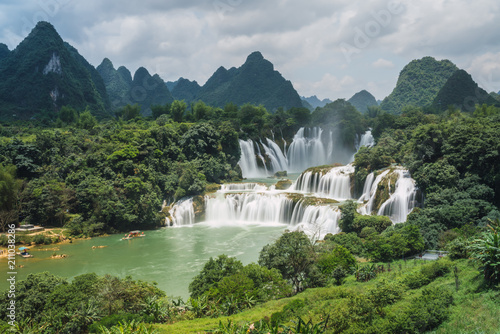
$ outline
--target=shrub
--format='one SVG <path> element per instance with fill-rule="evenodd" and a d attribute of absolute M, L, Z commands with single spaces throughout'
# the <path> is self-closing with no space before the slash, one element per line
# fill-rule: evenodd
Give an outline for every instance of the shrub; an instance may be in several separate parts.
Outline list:
<path fill-rule="evenodd" d="M 442 260 L 439 260 L 427 265 L 426 265 L 421 268 L 421 273 L 426 276 L 431 280 L 433 280 L 438 277 L 444 276 L 446 273 L 450 272 L 449 264 Z"/>
<path fill-rule="evenodd" d="M 468 241 L 462 238 L 457 238 L 450 242 L 446 245 L 446 249 L 449 253 L 448 252 L 448 257 L 453 260 L 458 259 L 467 258 L 468 256 Z"/>
<path fill-rule="evenodd" d="M 407 275 L 406 276 L 403 280 L 403 283 L 407 285 L 410 289 L 417 289 L 421 287 L 430 283 L 431 279 L 422 273 L 421 272 L 417 272 L 415 273 L 411 273 Z"/>
<path fill-rule="evenodd" d="M 89 328 L 89 333 L 101 333 L 100 329 L 101 327 L 110 328 L 119 324 L 120 323 L 135 321 L 140 322 L 150 322 L 142 316 L 138 314 L 126 313 L 122 313 L 120 314 L 114 314 L 104 317 L 99 321 L 93 323 Z"/>
<path fill-rule="evenodd" d="M 331 253 L 323 254 L 320 257 L 317 262 L 317 264 L 321 272 L 326 275 L 331 275 L 334 270 L 338 267 L 342 267 L 346 271 L 356 264 L 356 260 L 346 248 L 342 246 L 338 245 L 333 250 Z"/>
<path fill-rule="evenodd" d="M 414 299 L 408 311 L 409 318 L 415 330 L 419 332 L 423 332 L 428 331 L 436 327 L 448 318 L 449 311 L 448 307 L 452 304 L 453 300 L 452 293 L 447 289 L 440 287 L 435 287 L 431 288 L 429 287 L 422 290 L 422 295 Z"/>
<path fill-rule="evenodd" d="M 376 307 L 381 308 L 392 304 L 401 299 L 406 289 L 401 283 L 392 281 L 393 282 L 386 281 L 385 279 L 378 282 L 375 287 L 368 291 L 368 295 L 371 301 Z"/>

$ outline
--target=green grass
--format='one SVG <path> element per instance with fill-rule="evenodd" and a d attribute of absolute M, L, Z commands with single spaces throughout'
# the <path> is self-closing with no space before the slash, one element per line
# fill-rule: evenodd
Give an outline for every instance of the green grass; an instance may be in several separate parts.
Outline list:
<path fill-rule="evenodd" d="M 307 322 L 310 318 L 314 323 L 318 323 L 330 315 L 330 319 L 338 318 L 338 312 L 344 311 L 343 305 L 348 301 L 349 297 L 364 295 L 383 280 L 390 282 L 400 281 L 409 273 L 419 271 L 424 262 L 404 261 L 397 261 L 391 265 L 391 272 L 380 273 L 375 279 L 365 283 L 356 282 L 353 276 L 348 277 L 341 287 L 331 285 L 323 288 L 309 289 L 292 297 L 265 303 L 253 308 L 229 317 L 211 318 L 204 318 L 180 321 L 172 324 L 166 324 L 156 325 L 156 329 L 161 333 L 203 333 L 218 328 L 220 320 L 225 324 L 230 320 L 235 324 L 244 325 L 264 319 L 270 319 L 273 313 L 281 312 L 285 306 L 298 299 L 303 300 L 306 306 L 297 310 L 294 315 L 287 313 L 288 320 L 282 324 L 289 325 L 299 316 Z M 452 292 L 454 301 L 449 308 L 449 317 L 431 333 L 500 333 L 500 291 L 484 287 L 481 275 L 469 260 L 452 261 L 444 260 L 452 267 L 457 266 L 459 271 L 460 288 L 456 291 L 453 269 L 443 277 L 439 277 L 430 283 L 427 287 L 443 287 Z M 409 307 L 412 299 L 422 295 L 423 288 L 405 291 L 402 299 L 393 304 L 383 308 L 383 314 L 398 314 Z"/>

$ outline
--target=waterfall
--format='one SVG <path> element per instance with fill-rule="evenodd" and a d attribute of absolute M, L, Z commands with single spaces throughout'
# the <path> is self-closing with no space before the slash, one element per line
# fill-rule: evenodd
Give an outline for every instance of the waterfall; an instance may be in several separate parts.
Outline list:
<path fill-rule="evenodd" d="M 206 205 L 206 220 L 212 224 L 223 225 L 240 224 L 289 224 L 292 228 L 302 230 L 310 235 L 323 236 L 328 233 L 339 233 L 338 222 L 340 215 L 340 210 L 336 207 L 328 205 L 307 205 L 303 199 L 296 203 L 285 194 L 259 193 L 241 193 L 237 194 L 219 193 L 223 196 L 209 197 L 205 197 Z"/>
<path fill-rule="evenodd" d="M 363 201 L 367 201 L 370 199 L 371 195 L 372 186 L 374 181 L 374 174 L 372 171 L 366 178 L 363 189 L 363 192 L 361 196 L 358 201 L 363 202 Z"/>
<path fill-rule="evenodd" d="M 206 221 L 224 224 L 233 223 L 278 223 L 287 224 L 291 218 L 293 205 L 293 201 L 282 194 L 277 195 L 262 193 L 245 193 L 241 194 L 224 194 L 224 196 L 210 197 L 206 197 Z"/>
<path fill-rule="evenodd" d="M 398 169 L 393 172 L 398 174 L 398 179 L 395 185 L 395 191 L 391 194 L 389 199 L 383 203 L 378 211 L 378 215 L 388 215 L 393 223 L 398 223 L 405 222 L 409 213 L 412 211 L 416 204 L 416 199 L 417 189 L 415 185 L 415 181 L 411 178 L 409 172 L 404 169 Z"/>
<path fill-rule="evenodd" d="M 355 142 L 356 151 L 352 156 L 349 162 L 353 162 L 355 159 L 355 155 L 359 150 L 362 147 L 371 147 L 375 145 L 375 141 L 370 127 L 370 129 L 365 132 L 361 137 L 360 140 L 357 134 Z"/>
<path fill-rule="evenodd" d="M 318 127 L 310 128 L 311 135 L 306 137 L 305 128 L 300 128 L 298 132 L 296 133 L 290 146 L 289 147 L 287 152 L 289 172 L 300 172 L 309 167 L 322 165 L 327 163 L 326 158 L 327 157 L 324 146 L 321 140 L 323 130 Z"/>
<path fill-rule="evenodd" d="M 243 174 L 243 177 L 247 178 L 254 177 L 259 177 L 262 173 L 257 165 L 256 154 L 254 148 L 254 142 L 250 139 L 246 141 L 239 140 L 241 151 L 241 157 L 239 163 L 241 169 Z"/>
<path fill-rule="evenodd" d="M 279 147 L 275 142 L 270 140 L 271 139 L 266 138 L 267 142 L 267 145 L 262 142 L 261 143 L 267 156 L 271 159 L 271 169 L 273 173 L 279 171 L 284 171 L 288 169 L 288 164 L 287 160 Z"/>
<path fill-rule="evenodd" d="M 358 209 L 359 213 L 367 215 L 371 214 L 377 193 L 377 189 L 379 184 L 385 176 L 389 173 L 389 169 L 385 170 L 376 177 L 373 182 L 374 174 L 370 173 L 365 182 L 363 193 L 362 197 L 358 200 L 363 201 L 369 200 L 366 204 L 362 206 Z M 372 183 L 371 184 L 368 189 L 368 183 Z"/>
<path fill-rule="evenodd" d="M 323 239 L 326 234 L 329 233 L 335 234 L 340 232 L 340 228 L 338 226 L 338 222 L 341 216 L 341 213 L 338 207 L 326 206 L 305 206 L 303 201 L 300 201 L 296 206 L 293 211 L 291 222 L 291 225 L 294 226 L 294 229 L 303 231 L 307 234 L 315 239 Z"/>
<path fill-rule="evenodd" d="M 276 172 L 285 170 L 291 173 L 296 173 L 301 172 L 310 167 L 331 164 L 335 162 L 347 163 L 354 160 L 352 151 L 340 148 L 336 149 L 333 131 L 324 132 L 320 127 L 306 128 L 302 127 L 296 133 L 291 144 L 284 143 L 284 148 L 283 150 L 275 143 L 273 134 L 273 140 L 266 138 L 258 143 L 254 143 L 251 139 L 245 141 L 239 140 L 241 151 L 241 157 L 239 163 L 244 178 L 253 178 L 266 177 L 272 175 Z M 364 145 L 368 146 L 373 145 L 373 138 L 369 129 L 361 138 L 359 142 L 355 146 Z M 256 159 L 260 159 L 263 167 L 259 167 Z"/>
<path fill-rule="evenodd" d="M 257 183 L 233 183 L 231 184 L 222 184 L 221 187 L 221 192 L 237 191 L 241 192 L 242 191 L 264 191 L 268 189 L 265 185 Z"/>
<path fill-rule="evenodd" d="M 351 164 L 346 166 L 334 167 L 329 172 L 322 174 L 321 172 L 307 171 L 301 174 L 295 183 L 293 187 L 294 190 L 307 193 L 313 193 L 319 196 L 324 196 L 340 200 L 344 200 L 352 198 L 351 187 L 351 176 L 354 172 L 354 168 Z"/>
<path fill-rule="evenodd" d="M 359 148 L 364 146 L 367 147 L 372 147 L 375 145 L 375 141 L 373 136 L 372 133 L 371 129 L 369 129 L 362 135 L 358 145 L 357 146 L 357 150 L 359 150 Z"/>
<path fill-rule="evenodd" d="M 169 211 L 170 217 L 166 217 L 166 225 L 177 226 L 192 225 L 195 221 L 195 214 L 193 204 L 193 198 L 188 198 L 190 199 L 183 200 L 175 203 Z"/>

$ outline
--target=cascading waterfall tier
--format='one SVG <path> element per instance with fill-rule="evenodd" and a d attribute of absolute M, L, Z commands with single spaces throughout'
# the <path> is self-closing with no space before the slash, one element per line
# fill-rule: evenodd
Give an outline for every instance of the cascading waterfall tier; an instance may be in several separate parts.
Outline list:
<path fill-rule="evenodd" d="M 291 224 L 294 228 L 294 229 L 303 231 L 311 237 L 318 240 L 323 239 L 325 235 L 329 233 L 336 234 L 340 232 L 340 229 L 338 223 L 341 216 L 341 212 L 337 206 L 331 206 L 323 205 L 319 206 L 305 205 L 305 202 L 301 200 L 295 207 L 292 215 Z"/>
<path fill-rule="evenodd" d="M 213 196 L 208 196 L 205 198 L 206 212 L 206 221 L 213 224 L 220 225 L 245 224 L 286 224 L 295 229 L 299 229 L 304 231 L 310 235 L 323 236 L 328 233 L 339 233 L 338 220 L 341 214 L 337 206 L 325 205 L 320 200 L 318 205 L 312 204 L 315 198 L 299 199 L 293 199 L 297 194 L 265 192 L 253 193 L 223 193 L 222 191 Z"/>
<path fill-rule="evenodd" d="M 418 205 L 417 196 L 418 190 L 413 179 L 411 177 L 409 171 L 400 167 L 385 169 L 375 177 L 373 173 L 369 174 L 366 180 L 362 196 L 359 198 L 359 202 L 367 202 L 359 208 L 358 212 L 362 214 L 373 214 L 376 209 L 376 202 L 381 202 L 382 190 L 386 192 L 388 197 L 380 205 L 376 213 L 378 215 L 385 215 L 389 217 L 393 223 L 398 223 L 405 222 L 409 213 Z M 396 180 L 394 184 L 390 184 L 394 179 Z"/>
<path fill-rule="evenodd" d="M 311 169 L 302 173 L 292 187 L 286 191 L 278 191 L 258 183 L 235 183 L 222 185 L 220 190 L 204 198 L 205 204 L 206 222 L 217 225 L 266 224 L 285 224 L 293 228 L 302 230 L 312 236 L 316 236 L 339 232 L 338 222 L 341 214 L 337 202 L 352 198 L 352 176 L 355 170 L 352 165 L 338 167 Z M 361 204 L 358 209 L 359 213 L 367 215 L 375 214 L 389 216 L 393 223 L 404 222 L 409 214 L 417 204 L 417 188 L 408 171 L 400 167 L 393 167 L 374 173 L 370 173 L 366 178 L 362 196 L 357 200 Z M 169 211 L 170 215 L 167 219 L 166 225 L 177 226 L 192 225 L 195 220 L 195 213 L 193 199 L 187 199 L 174 204 Z"/>
<path fill-rule="evenodd" d="M 222 184 L 221 187 L 221 192 L 240 191 L 264 191 L 268 189 L 265 185 L 257 183 L 230 183 L 228 184 Z"/>
<path fill-rule="evenodd" d="M 325 150 L 325 146 L 322 141 L 323 130 L 318 127 L 308 129 L 301 127 L 295 135 L 291 144 L 288 149 L 287 155 L 288 159 L 288 172 L 300 172 L 309 167 L 323 165 L 328 163 L 327 158 L 328 154 Z M 306 134 L 306 130 L 310 130 L 307 136 Z"/>
<path fill-rule="evenodd" d="M 413 210 L 417 203 L 417 189 L 415 185 L 415 181 L 410 177 L 410 173 L 404 169 L 396 169 L 393 173 L 398 174 L 398 179 L 395 185 L 395 191 L 390 194 L 390 198 L 381 205 L 377 214 L 389 216 L 393 223 L 398 223 L 405 222 L 409 213 Z"/>
<path fill-rule="evenodd" d="M 190 225 L 194 224 L 195 220 L 195 214 L 193 202 L 193 198 L 189 198 L 175 203 L 168 212 L 170 216 L 166 218 L 166 226 L 183 226 Z"/>
<path fill-rule="evenodd" d="M 361 137 L 361 138 L 356 146 L 357 151 L 358 150 L 362 147 L 373 147 L 375 144 L 375 140 L 372 134 L 372 129 L 368 129 Z"/>
<path fill-rule="evenodd" d="M 250 139 L 246 140 L 239 140 L 241 151 L 241 157 L 239 163 L 244 178 L 253 178 L 266 177 L 272 175 L 277 172 L 286 170 L 290 173 L 299 173 L 310 167 L 331 164 L 336 162 L 343 163 L 348 163 L 354 160 L 354 151 L 350 149 L 348 153 L 335 143 L 333 130 L 325 131 L 318 127 L 308 128 L 301 127 L 295 135 L 292 142 L 287 149 L 285 141 L 283 151 L 275 141 L 268 138 L 257 143 Z M 354 144 L 357 150 L 362 146 L 372 146 L 374 142 L 370 129 Z"/>
<path fill-rule="evenodd" d="M 319 196 L 324 196 L 340 200 L 352 199 L 351 182 L 351 176 L 354 172 L 354 166 L 350 165 L 345 166 L 334 167 L 326 171 L 324 168 L 318 170 L 315 168 L 310 169 L 301 174 L 293 186 L 293 189 L 298 192 L 313 193 Z"/>
<path fill-rule="evenodd" d="M 222 193 L 222 196 L 218 196 L 212 197 L 208 196 L 205 198 L 206 210 L 206 220 L 209 222 L 223 224 L 246 223 L 271 224 L 275 223 L 284 224 L 290 222 L 293 209 L 293 201 L 284 194 L 277 195 L 269 193 L 230 193 L 226 194 Z"/>

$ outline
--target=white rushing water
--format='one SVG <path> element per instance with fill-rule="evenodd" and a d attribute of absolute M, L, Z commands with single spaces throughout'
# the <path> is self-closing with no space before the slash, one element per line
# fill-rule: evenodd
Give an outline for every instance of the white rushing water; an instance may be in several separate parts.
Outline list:
<path fill-rule="evenodd" d="M 356 149 L 359 150 L 359 148 L 364 147 L 372 147 L 375 145 L 375 141 L 373 136 L 372 133 L 371 129 L 368 129 L 361 137 L 361 138 L 356 146 Z"/>
<path fill-rule="evenodd" d="M 371 173 L 366 177 L 363 193 L 359 200 L 362 202 L 367 200 L 368 202 L 359 208 L 358 212 L 362 214 L 367 215 L 371 214 L 373 210 L 373 206 L 376 198 L 378 185 L 382 180 L 389 172 L 388 168 L 379 174 L 374 179 L 374 173 Z M 370 186 L 367 185 L 370 184 Z"/>
<path fill-rule="evenodd" d="M 207 196 L 205 199 L 206 209 L 206 221 L 214 223 L 227 224 L 245 224 L 249 223 L 258 224 L 285 224 L 290 221 L 292 212 L 293 202 L 283 194 L 276 195 L 269 193 L 254 193 L 228 194 L 222 193 L 222 196 L 211 197 Z"/>
<path fill-rule="evenodd" d="M 295 135 L 291 144 L 288 149 L 287 155 L 288 159 L 288 171 L 292 173 L 297 172 L 301 172 L 309 167 L 323 165 L 328 163 L 326 157 L 328 156 L 322 141 L 322 135 L 323 131 L 320 127 L 316 127 L 308 129 L 310 133 L 306 134 L 306 128 L 300 128 Z"/>
<path fill-rule="evenodd" d="M 333 199 L 340 202 L 350 199 L 357 200 L 359 204 L 358 212 L 365 215 L 375 214 L 389 216 L 393 223 L 404 222 L 417 203 L 416 198 L 417 191 L 414 180 L 410 177 L 409 172 L 401 167 L 393 167 L 367 175 L 360 199 L 353 198 L 353 177 L 355 169 L 351 163 L 345 166 L 305 170 L 310 167 L 330 164 L 335 160 L 334 135 L 331 130 L 325 134 L 320 127 L 307 129 L 302 127 L 295 135 L 292 143 L 287 146 L 283 139 L 283 151 L 275 141 L 268 138 L 257 143 L 250 140 L 240 140 L 241 156 L 239 163 L 245 178 L 261 178 L 285 170 L 292 172 L 304 171 L 288 190 L 284 191 L 275 190 L 274 186 L 268 187 L 256 182 L 223 184 L 217 193 L 205 197 L 205 222 L 218 226 L 255 224 L 264 225 L 286 224 L 290 228 L 304 231 L 312 237 L 319 238 L 328 233 L 336 233 L 340 231 L 338 224 L 341 214 L 338 204 L 326 204 L 325 200 L 314 200 L 322 198 Z M 192 199 L 176 203 L 170 210 L 170 218 L 167 218 L 167 225 L 178 226 L 189 225 L 196 222 Z M 370 129 L 355 142 L 356 149 L 365 146 L 370 147 L 374 145 L 374 140 Z M 389 198 L 376 210 L 375 203 L 379 194 L 381 181 L 389 191 Z M 390 179 L 396 180 L 391 189 Z M 306 196 L 314 197 L 306 200 Z"/>
<path fill-rule="evenodd" d="M 268 189 L 265 185 L 257 183 L 231 183 L 229 184 L 222 184 L 221 186 L 221 190 L 222 192 L 239 191 L 239 192 L 244 191 L 264 191 Z"/>
<path fill-rule="evenodd" d="M 352 161 L 355 152 L 351 151 L 346 155 L 346 150 L 336 147 L 334 139 L 334 134 L 332 130 L 328 130 L 326 133 L 319 127 L 312 128 L 300 128 L 295 135 L 291 144 L 287 148 L 287 144 L 283 139 L 283 149 L 273 140 L 266 138 L 257 143 L 249 139 L 245 141 L 239 140 L 241 151 L 241 157 L 239 163 L 244 178 L 254 178 L 270 176 L 279 171 L 287 171 L 290 173 L 299 173 L 310 167 L 331 164 L 336 162 L 343 163 L 348 163 Z M 361 146 L 368 146 L 373 145 L 374 141 L 369 129 L 355 145 L 357 150 Z"/>
<path fill-rule="evenodd" d="M 175 203 L 169 211 L 170 217 L 166 217 L 166 225 L 177 226 L 181 226 L 190 225 L 194 224 L 195 220 L 195 215 L 193 203 L 193 199 L 189 198 Z"/>
<path fill-rule="evenodd" d="M 292 187 L 286 191 L 278 191 L 258 183 L 241 183 L 225 184 L 213 195 L 205 197 L 205 221 L 215 225 L 274 224 L 285 224 L 291 227 L 303 230 L 310 234 L 339 233 L 338 221 L 340 217 L 340 211 L 338 205 L 316 204 L 314 198 L 323 198 L 334 199 L 341 202 L 350 199 L 354 199 L 352 193 L 352 176 L 355 168 L 351 165 L 332 168 L 325 172 L 317 172 L 307 171 L 301 174 Z M 365 215 L 375 214 L 388 216 L 393 223 L 404 222 L 409 214 L 417 204 L 417 188 L 408 171 L 400 167 L 393 167 L 378 172 L 376 178 L 374 172 L 368 175 L 365 182 L 362 195 L 357 200 L 360 204 L 358 212 Z M 195 221 L 195 216 L 192 198 L 178 202 L 169 210 L 170 216 L 167 220 L 167 225 L 177 226 L 192 225 Z M 379 194 L 378 189 L 382 180 L 389 191 L 389 197 L 375 213 L 375 202 Z M 313 196 L 312 200 L 307 200 L 302 199 L 295 203 L 290 197 L 295 194 Z M 396 183 L 391 187 L 390 181 L 394 174 L 397 178 Z"/>
<path fill-rule="evenodd" d="M 404 169 L 398 169 L 393 172 L 398 174 L 398 179 L 395 186 L 395 191 L 391 194 L 389 199 L 383 203 L 378 211 L 377 215 L 388 215 L 393 223 L 398 223 L 405 222 L 408 215 L 416 205 L 416 197 L 417 191 L 414 180 L 410 176 L 409 172 Z"/>
<path fill-rule="evenodd" d="M 354 172 L 354 166 L 350 165 L 345 166 L 335 167 L 323 174 L 319 172 L 307 171 L 301 174 L 293 186 L 293 190 L 306 193 L 313 193 L 321 197 L 327 197 L 339 200 L 346 200 L 352 198 L 351 185 L 351 176 Z"/>

